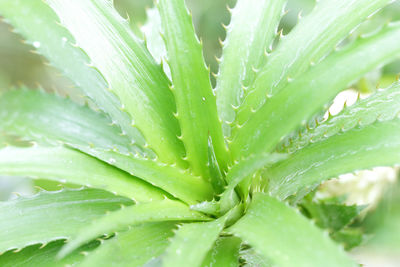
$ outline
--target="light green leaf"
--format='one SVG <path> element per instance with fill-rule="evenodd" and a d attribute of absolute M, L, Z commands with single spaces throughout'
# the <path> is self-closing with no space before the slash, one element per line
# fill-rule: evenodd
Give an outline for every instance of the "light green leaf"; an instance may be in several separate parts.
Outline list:
<path fill-rule="evenodd" d="M 117 212 L 110 213 L 106 216 L 94 221 L 90 224 L 80 230 L 66 246 L 60 251 L 59 255 L 61 258 L 67 255 L 74 250 L 84 244 L 104 234 L 111 234 L 125 229 L 128 227 L 149 222 L 172 221 L 206 221 L 210 219 L 197 212 L 193 211 L 186 205 L 176 201 L 165 199 L 165 200 L 147 203 L 139 204 L 121 209 Z"/>
<path fill-rule="evenodd" d="M 122 104 L 121 108 L 127 111 L 132 117 L 132 122 L 143 134 L 151 148 L 156 151 L 160 159 L 165 162 L 183 164 L 181 158 L 184 154 L 183 145 L 176 137 L 180 133 L 178 121 L 173 115 L 176 109 L 173 95 L 168 87 L 170 82 L 160 67 L 154 60 L 140 39 L 135 36 L 129 27 L 129 23 L 122 18 L 113 7 L 112 1 L 104 0 L 76 0 L 72 1 L 46 0 L 59 17 L 62 24 L 71 32 L 79 46 L 88 54 L 91 60 L 91 64 L 99 69 L 109 84 L 110 90 L 118 96 Z"/>
<path fill-rule="evenodd" d="M 261 255 L 254 250 L 253 248 L 249 247 L 240 251 L 240 258 L 243 262 L 244 260 L 243 267 L 271 267 L 270 263 L 269 262 L 266 258 L 265 256 Z"/>
<path fill-rule="evenodd" d="M 193 210 L 201 212 L 205 214 L 207 214 L 218 217 L 220 214 L 220 203 L 215 200 L 211 200 L 213 201 L 206 201 L 192 205 L 189 207 Z"/>
<path fill-rule="evenodd" d="M 296 129 L 302 121 L 308 120 L 334 98 L 337 93 L 369 71 L 393 60 L 400 55 L 400 47 L 398 43 L 400 36 L 400 23 L 385 26 L 379 33 L 366 38 L 362 38 L 345 48 L 331 55 L 306 73 L 292 82 L 285 88 L 271 98 L 243 125 L 232 143 L 231 148 L 235 158 L 255 153 L 264 153 L 270 151 L 276 146 L 280 139 Z"/>
<path fill-rule="evenodd" d="M 149 51 L 158 64 L 162 64 L 163 69 L 165 74 L 171 79 L 171 75 L 170 70 L 168 64 L 164 63 L 165 59 L 166 59 L 167 53 L 164 41 L 161 35 L 161 19 L 157 7 L 147 9 L 146 15 L 147 13 L 147 18 L 146 23 L 139 29 L 144 33 L 146 46 Z"/>
<path fill-rule="evenodd" d="M 85 266 L 89 267 L 96 266 L 146 266 L 146 263 L 156 260 L 165 250 L 169 243 L 168 238 L 172 238 L 175 224 L 170 222 L 165 222 L 163 223 L 156 223 L 146 224 L 132 228 L 124 232 L 116 233 L 116 236 L 111 239 L 107 240 L 97 249 L 93 252 L 89 254 L 79 266 Z"/>
<path fill-rule="evenodd" d="M 71 145 L 79 145 L 95 147 L 101 149 L 113 149 L 123 153 L 136 152 L 142 152 L 139 147 L 133 147 L 128 137 L 121 135 L 120 129 L 112 123 L 106 115 L 92 110 L 87 106 L 82 106 L 75 103 L 70 100 L 53 94 L 21 88 L 17 90 L 8 91 L 0 96 L 0 129 L 7 132 L 24 137 L 28 136 L 38 141 L 55 144 L 64 143 Z"/>
<path fill-rule="evenodd" d="M 87 147 L 81 147 L 77 146 L 78 150 L 83 150 L 87 153 L 96 157 L 123 170 L 160 188 L 189 204 L 195 204 L 207 200 L 211 200 L 213 196 L 213 190 L 211 184 L 204 179 L 192 175 L 189 170 L 182 170 L 173 165 L 169 165 L 161 163 L 156 160 L 147 159 L 137 155 L 131 154 L 125 155 L 112 151 L 105 151 Z"/>
<path fill-rule="evenodd" d="M 223 176 L 216 157 L 213 144 L 211 137 L 209 137 L 208 142 L 208 156 L 209 178 L 212 185 L 216 194 L 219 194 L 223 192 L 225 184 L 226 184 L 225 180 Z"/>
<path fill-rule="evenodd" d="M 362 243 L 368 239 L 363 230 L 359 228 L 353 228 L 347 227 L 349 228 L 345 228 L 338 232 L 332 233 L 331 237 L 334 241 L 342 245 L 345 249 L 349 251 L 351 249 L 361 245 Z M 392 235 L 392 233 L 390 230 L 390 235 Z"/>
<path fill-rule="evenodd" d="M 200 267 L 208 252 L 224 227 L 227 216 L 225 216 L 211 222 L 199 223 L 190 223 L 181 225 L 173 238 L 172 237 L 171 243 L 166 250 L 165 254 L 162 259 L 163 265 L 165 267 L 185 267 L 187 266 Z"/>
<path fill-rule="evenodd" d="M 35 244 L 45 244 L 51 241 L 62 239 L 67 239 L 76 234 L 80 228 L 85 226 L 94 219 L 104 216 L 107 211 L 113 211 L 118 209 L 122 205 L 130 205 L 134 203 L 130 200 L 125 198 L 115 196 L 109 192 L 91 189 L 82 189 L 78 190 L 65 190 L 54 192 L 41 192 L 34 196 L 30 197 L 21 197 L 15 200 L 4 202 L 0 202 L 0 214 L 2 214 L 2 218 L 0 222 L 0 253 L 12 249 L 20 249 L 27 246 Z"/>
<path fill-rule="evenodd" d="M 172 90 L 175 96 L 177 108 L 176 118 L 178 118 L 181 128 L 181 134 L 180 138 L 184 143 L 186 150 L 186 157 L 196 175 L 201 175 L 207 178 L 209 174 L 207 166 L 208 158 L 208 137 L 211 136 L 218 161 L 222 170 L 226 168 L 227 156 L 227 150 L 225 145 L 220 122 L 217 115 L 216 100 L 212 90 L 209 75 L 209 71 L 205 66 L 202 51 L 202 47 L 195 34 L 191 18 L 185 6 L 184 0 L 158 0 L 158 7 L 161 17 L 163 33 L 166 45 L 170 69 L 173 83 Z"/>
<path fill-rule="evenodd" d="M 45 179 L 59 181 L 63 183 L 70 183 L 107 190 L 116 194 L 129 197 L 139 202 L 146 202 L 163 199 L 163 191 L 151 185 L 97 159 L 75 150 L 63 147 L 47 147 L 41 146 L 23 147 L 8 146 L 0 149 L 0 174 L 4 176 L 22 176 L 37 179 Z"/>
<path fill-rule="evenodd" d="M 235 120 L 237 107 L 242 103 L 246 88 L 250 87 L 256 75 L 256 70 L 264 65 L 267 60 L 267 52 L 277 32 L 278 25 L 281 17 L 286 0 L 239 0 L 231 11 L 231 20 L 230 25 L 226 27 L 227 36 L 224 42 L 222 55 L 219 73 L 217 77 L 217 84 L 216 91 L 219 116 L 223 122 L 224 136 L 230 136 L 230 126 Z"/>
<path fill-rule="evenodd" d="M 365 207 L 365 206 L 350 205 L 329 203 L 309 201 L 305 201 L 300 204 L 307 212 L 311 218 L 315 221 L 316 225 L 322 228 L 325 228 L 333 232 L 337 232 L 350 223 L 356 218 Z"/>
<path fill-rule="evenodd" d="M 152 160 L 141 156 L 139 152 L 129 145 L 124 137 L 118 135 L 116 128 L 108 125 L 107 120 L 101 114 L 97 114 L 86 107 L 79 106 L 69 101 L 51 95 L 35 92 L 13 91 L 0 97 L 1 108 L 0 113 L 0 128 L 7 132 L 19 135 L 23 137 L 52 144 L 61 142 L 102 160 L 169 192 L 173 195 L 189 203 L 207 200 L 212 197 L 212 188 L 207 182 L 199 177 L 195 177 L 175 166 L 160 163 L 157 159 Z"/>
<path fill-rule="evenodd" d="M 98 70 L 89 64 L 90 60 L 85 52 L 80 49 L 76 44 L 73 36 L 64 28 L 58 24 L 59 19 L 49 7 L 41 0 L 33 0 L 29 1 L 19 0 L 13 1 L 0 1 L 0 15 L 5 16 L 5 21 L 13 26 L 15 32 L 19 33 L 26 39 L 28 43 L 35 47 L 37 52 L 43 55 L 57 68 L 67 77 L 71 79 L 77 86 L 105 112 L 110 115 L 113 121 L 122 127 L 122 132 L 127 134 L 132 140 L 131 141 L 141 146 L 145 146 L 145 141 L 138 129 L 131 126 L 132 120 L 127 113 L 120 109 L 122 105 L 117 97 L 108 90 L 108 84 Z"/>
<path fill-rule="evenodd" d="M 294 263 L 297 267 L 344 266 L 357 266 L 333 241 L 298 212 L 292 208 L 276 199 L 261 193 L 255 194 L 252 202 L 247 212 L 238 222 L 227 230 L 233 233 L 255 248 L 255 250 L 266 256 L 271 261 L 272 265 L 283 267 L 292 267 Z"/>
<path fill-rule="evenodd" d="M 308 145 L 325 139 L 342 131 L 346 131 L 355 127 L 358 125 L 364 126 L 372 123 L 379 119 L 379 121 L 384 121 L 391 120 L 400 113 L 400 83 L 397 82 L 388 88 L 383 90 L 379 90 L 375 93 L 367 98 L 358 101 L 349 107 L 344 108 L 339 114 L 330 117 L 325 121 L 303 132 L 292 139 L 288 140 L 287 145 L 280 149 L 282 151 L 289 152 L 293 152 Z"/>
<path fill-rule="evenodd" d="M 91 243 L 82 247 L 78 250 L 67 257 L 61 260 L 57 260 L 56 257 L 57 253 L 65 243 L 65 240 L 58 240 L 45 245 L 44 247 L 40 244 L 27 247 L 17 252 L 9 251 L 0 256 L 0 266 L 5 267 L 49 267 L 70 266 L 74 266 L 80 263 L 85 257 L 85 255 L 94 249 L 98 246 L 100 242 L 98 241 L 91 242 Z"/>
<path fill-rule="evenodd" d="M 355 0 L 350 2 L 347 0 L 337 0 L 333 1 L 319 1 L 312 12 L 300 21 L 289 34 L 281 39 L 276 49 L 272 53 L 267 64 L 260 71 L 252 88 L 238 114 L 238 124 L 241 125 L 252 116 L 252 109 L 257 109 L 267 100 L 267 95 L 274 95 L 286 86 L 292 79 L 296 79 L 304 73 L 314 64 L 316 64 L 332 51 L 339 42 L 346 38 L 349 33 L 369 16 L 373 14 L 383 7 L 391 2 L 391 0 Z"/>
<path fill-rule="evenodd" d="M 156 64 L 142 42 L 130 31 L 128 23 L 121 18 L 113 8 L 111 2 L 106 0 L 98 1 L 87 0 L 83 1 L 60 1 L 52 0 L 46 1 L 53 7 L 68 30 L 57 24 L 59 18 L 40 0 L 31 1 L 17 1 L 0 5 L 0 14 L 4 15 L 41 53 L 48 57 L 53 64 L 60 69 L 92 98 L 97 105 L 104 108 L 111 116 L 116 123 L 121 124 L 123 131 L 134 137 L 134 141 L 140 137 L 140 132 L 131 125 L 135 125 L 143 133 L 147 141 L 157 153 L 160 158 L 169 163 L 184 164 L 181 159 L 184 152 L 182 143 L 175 137 L 179 132 L 179 126 L 173 115 L 175 106 L 172 93 L 168 89 L 169 80 L 163 73 L 161 67 Z M 147 146 L 142 137 L 141 145 Z M 102 78 L 96 69 L 101 71 Z"/>
<path fill-rule="evenodd" d="M 236 186 L 246 178 L 251 177 L 258 170 L 269 165 L 273 164 L 286 158 L 288 156 L 284 154 L 266 154 L 259 156 L 255 157 L 250 157 L 243 160 L 241 164 L 234 165 L 227 174 L 226 179 L 228 181 L 228 185 L 225 191 L 222 193 L 220 203 L 222 212 L 227 211 L 235 205 L 237 201 L 237 196 L 234 190 L 235 190 Z"/>
<path fill-rule="evenodd" d="M 206 267 L 217 267 L 221 266 L 228 267 L 239 267 L 239 251 L 241 244 L 241 239 L 233 236 L 229 236 L 227 237 L 221 237 L 218 239 L 216 241 L 213 248 L 212 248 L 204 261 L 201 266 Z"/>
<path fill-rule="evenodd" d="M 392 166 L 400 163 L 400 120 L 397 118 L 391 121 L 378 122 L 365 126 L 359 126 L 345 132 L 341 132 L 322 141 L 310 145 L 302 149 L 297 151 L 287 159 L 273 166 L 265 172 L 265 176 L 270 179 L 270 185 L 269 189 L 272 194 L 282 199 L 294 194 L 300 190 L 306 190 L 314 187 L 323 181 L 337 176 L 341 174 L 348 173 L 356 170 L 372 168 L 378 166 Z"/>

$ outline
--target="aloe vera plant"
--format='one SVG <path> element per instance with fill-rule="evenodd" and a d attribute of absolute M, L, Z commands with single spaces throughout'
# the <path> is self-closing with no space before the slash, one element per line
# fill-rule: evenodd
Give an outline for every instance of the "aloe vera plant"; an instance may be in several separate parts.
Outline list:
<path fill-rule="evenodd" d="M 358 266 L 323 228 L 342 229 L 359 213 L 359 208 L 336 205 L 302 204 L 317 221 L 317 226 L 297 210 L 302 199 L 322 182 L 341 174 L 377 166 L 392 166 L 400 163 L 400 84 L 396 83 L 344 109 L 337 115 L 320 120 L 335 95 L 371 71 L 400 57 L 400 23 L 389 23 L 373 34 L 357 38 L 335 49 L 364 20 L 392 1 L 386 0 L 323 0 L 284 37 L 277 32 L 286 0 L 238 0 L 232 12 L 214 89 L 210 83 L 210 72 L 203 59 L 202 44 L 196 36 L 190 15 L 183 0 L 158 0 L 142 29 L 145 39 L 132 31 L 127 20 L 119 16 L 110 0 L 1 0 L 0 14 L 29 44 L 63 75 L 71 80 L 90 104 L 82 105 L 70 99 L 40 90 L 19 88 L 2 93 L 0 100 L 0 127 L 1 131 L 0 174 L 11 178 L 20 176 L 55 181 L 66 184 L 59 192 L 40 190 L 36 195 L 0 202 L 0 266 L 240 266 Z M 331 212 L 342 213 L 331 221 Z M 81 185 L 79 190 L 68 185 Z"/>

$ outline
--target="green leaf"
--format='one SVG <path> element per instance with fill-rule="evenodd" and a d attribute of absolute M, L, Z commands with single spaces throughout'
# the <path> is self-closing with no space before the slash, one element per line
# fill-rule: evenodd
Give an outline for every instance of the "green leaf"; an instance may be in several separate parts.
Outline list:
<path fill-rule="evenodd" d="M 222 193 L 224 191 L 224 187 L 226 184 L 225 180 L 223 176 L 216 157 L 213 144 L 211 137 L 209 137 L 208 142 L 208 161 L 209 173 L 210 181 L 213 187 L 215 192 L 218 194 Z"/>
<path fill-rule="evenodd" d="M 165 222 L 163 223 L 156 223 L 146 224 L 132 228 L 124 232 L 116 233 L 116 236 L 111 239 L 107 240 L 97 249 L 94 252 L 89 254 L 79 266 L 124 266 L 144 266 L 153 259 L 153 261 L 164 252 L 169 243 L 168 239 L 172 237 L 175 224 L 170 222 Z"/>
<path fill-rule="evenodd" d="M 206 221 L 210 219 L 197 212 L 193 211 L 186 205 L 176 201 L 165 199 L 165 200 L 139 204 L 129 207 L 124 208 L 116 212 L 110 213 L 106 216 L 94 221 L 90 224 L 80 230 L 66 246 L 60 251 L 59 255 L 61 258 L 67 255 L 74 250 L 84 244 L 104 234 L 111 234 L 125 229 L 128 227 L 149 222 L 172 221 Z"/>
<path fill-rule="evenodd" d="M 231 20 L 230 25 L 226 27 L 227 36 L 223 44 L 223 50 L 216 87 L 217 101 L 219 116 L 223 122 L 224 136 L 230 136 L 230 126 L 235 120 L 237 107 L 242 103 L 246 88 L 250 87 L 256 75 L 257 69 L 263 66 L 267 60 L 267 52 L 276 34 L 278 26 L 286 0 L 239 0 L 231 11 Z"/>
<path fill-rule="evenodd" d="M 341 41 L 346 38 L 349 33 L 369 16 L 373 14 L 383 7 L 391 2 L 391 0 L 357 0 L 349 2 L 348 0 L 337 0 L 335 1 L 319 1 L 314 8 L 312 12 L 300 21 L 289 34 L 281 39 L 276 49 L 272 52 L 267 64 L 262 68 L 258 74 L 255 82 L 238 113 L 238 124 L 241 125 L 252 116 L 252 109 L 258 109 L 265 101 L 269 101 L 267 96 L 274 95 L 286 86 L 292 79 L 296 79 L 308 70 L 313 64 L 317 64 L 328 54 L 333 51 L 336 45 Z"/>
<path fill-rule="evenodd" d="M 189 170 L 182 170 L 173 165 L 169 165 L 161 163 L 156 160 L 152 160 L 135 155 L 132 154 L 126 155 L 112 151 L 105 151 L 92 148 L 78 146 L 77 148 L 85 151 L 85 152 L 113 165 L 158 187 L 189 204 L 195 204 L 207 200 L 211 200 L 213 196 L 213 190 L 211 184 L 204 179 L 192 175 Z"/>
<path fill-rule="evenodd" d="M 300 204 L 307 212 L 311 218 L 315 221 L 316 225 L 322 228 L 326 228 L 330 230 L 335 232 L 340 230 L 347 225 L 353 221 L 360 213 L 365 207 L 361 206 L 353 205 L 336 204 L 326 203 L 322 202 L 322 203 L 310 201 L 305 201 Z"/>
<path fill-rule="evenodd" d="M 45 267 L 74 266 L 82 262 L 86 254 L 90 252 L 94 249 L 99 246 L 100 242 L 98 241 L 94 241 L 82 247 L 78 250 L 67 257 L 61 260 L 56 259 L 57 252 L 61 249 L 65 242 L 65 240 L 58 240 L 45 245 L 33 245 L 16 252 L 14 251 L 9 251 L 0 256 L 0 265 L 4 267 L 36 267 L 38 266 Z"/>
<path fill-rule="evenodd" d="M 199 177 L 194 177 L 188 172 L 183 171 L 176 166 L 161 163 L 156 159 L 152 160 L 140 155 L 139 151 L 127 144 L 125 138 L 118 135 L 116 128 L 108 125 L 107 120 L 101 114 L 97 114 L 86 107 L 82 107 L 71 102 L 52 95 L 37 92 L 15 91 L 3 95 L 0 99 L 1 108 L 0 113 L 0 126 L 4 131 L 37 141 L 54 144 L 63 143 L 100 159 L 169 192 L 173 195 L 187 202 L 192 204 L 198 200 L 203 201 L 212 198 L 212 188 L 207 182 Z"/>
<path fill-rule="evenodd" d="M 151 148 L 156 151 L 160 159 L 165 162 L 183 164 L 181 158 L 184 154 L 183 144 L 176 137 L 180 133 L 178 121 L 173 115 L 176 109 L 173 95 L 168 87 L 170 82 L 160 67 L 154 60 L 144 45 L 144 43 L 131 32 L 128 22 L 121 18 L 114 8 L 111 1 L 105 0 L 92 0 L 72 1 L 46 0 L 58 15 L 62 24 L 71 32 L 78 44 L 82 47 L 92 60 L 91 64 L 99 69 L 109 84 L 111 89 L 120 99 L 123 107 L 132 117 L 132 122 L 143 134 Z"/>
<path fill-rule="evenodd" d="M 361 229 L 357 228 L 345 228 L 338 232 L 336 232 L 331 234 L 331 238 L 338 243 L 342 245 L 343 245 L 346 250 L 350 250 L 355 247 L 361 245 L 364 240 L 365 240 L 363 231 Z"/>
<path fill-rule="evenodd" d="M 8 91 L 0 96 L 0 129 L 7 132 L 24 137 L 28 136 L 38 141 L 55 144 L 64 143 L 71 145 L 80 145 L 94 147 L 101 149 L 111 149 L 126 153 L 142 152 L 140 148 L 132 146 L 128 137 L 121 135 L 120 129 L 112 123 L 106 115 L 92 110 L 87 106 L 82 106 L 59 96 L 35 90 L 29 90 L 25 88 Z"/>
<path fill-rule="evenodd" d="M 35 0 L 30 3 L 17 1 L 16 6 L 4 3 L 4 7 L 0 6 L 0 13 L 7 17 L 13 19 L 17 28 L 27 28 L 23 32 L 32 43 L 48 52 L 43 52 L 58 68 L 62 69 L 77 65 L 76 62 L 69 64 L 63 60 L 67 57 L 74 57 L 74 53 L 78 53 L 77 60 L 80 64 L 94 68 L 100 71 L 107 83 L 106 87 L 102 85 L 103 90 L 96 89 L 96 93 L 92 94 L 95 99 L 111 96 L 109 100 L 96 104 L 105 108 L 110 106 L 109 101 L 115 99 L 120 99 L 121 103 L 114 103 L 110 114 L 115 113 L 114 120 L 119 123 L 119 119 L 128 116 L 120 114 L 126 112 L 132 117 L 127 123 L 126 128 L 136 126 L 144 135 L 148 144 L 144 143 L 144 147 L 150 145 L 162 160 L 168 163 L 176 163 L 184 165 L 181 159 L 184 153 L 183 146 L 176 137 L 179 133 L 179 125 L 173 114 L 175 107 L 173 96 L 168 87 L 168 78 L 164 75 L 160 66 L 156 64 L 142 42 L 130 31 L 128 23 L 122 19 L 112 6 L 111 2 L 106 0 L 96 1 L 88 0 L 63 2 L 65 1 L 51 0 L 47 1 L 60 18 L 61 22 L 68 30 L 63 29 L 55 23 L 59 20 L 40 0 Z M 45 31 L 43 27 L 33 29 L 34 33 L 29 33 L 32 23 L 44 9 L 45 13 L 37 27 L 44 25 L 50 31 Z M 75 42 L 83 49 L 87 56 L 82 55 L 83 51 L 76 48 L 66 52 L 64 46 L 73 46 L 69 42 Z M 76 70 L 69 70 L 72 74 L 70 78 L 80 85 L 85 77 L 75 80 Z M 99 97 L 97 91 L 110 90 L 111 92 L 106 95 L 101 92 Z M 84 91 L 89 90 L 93 85 L 81 86 Z M 55 32 L 55 36 L 48 34 Z M 55 52 L 60 53 L 54 57 Z M 27 17 L 24 12 L 29 13 Z"/>
<path fill-rule="evenodd" d="M 168 64 L 164 64 L 165 58 L 166 60 L 167 53 L 164 41 L 161 35 L 161 19 L 157 7 L 147 9 L 146 15 L 147 13 L 147 18 L 146 23 L 139 29 L 144 33 L 146 46 L 149 51 L 158 64 L 162 64 L 163 69 L 165 74 L 170 78 L 171 76 L 170 70 Z"/>
<path fill-rule="evenodd" d="M 197 211 L 217 217 L 220 215 L 220 203 L 215 200 L 211 200 L 213 201 L 206 201 L 192 205 L 190 207 L 192 210 Z"/>
<path fill-rule="evenodd" d="M 299 135 L 289 140 L 279 151 L 293 152 L 308 145 L 325 139 L 341 131 L 345 131 L 353 128 L 359 125 L 364 126 L 372 123 L 379 119 L 379 121 L 384 121 L 391 120 L 400 113 L 400 83 L 397 82 L 388 88 L 383 90 L 378 90 L 377 92 L 365 99 L 359 100 L 354 104 L 349 107 L 345 107 L 339 114 L 330 117 L 325 121 L 318 123 L 315 127 L 307 129 Z"/>
<path fill-rule="evenodd" d="M 17 252 L 13 251 L 9 251 L 0 256 L 0 265 L 3 267 L 36 267 L 38 266 L 45 267 L 74 266 L 80 263 L 84 259 L 86 254 L 94 249 L 98 246 L 100 242 L 98 241 L 91 242 L 91 243 L 82 247 L 78 250 L 67 257 L 61 260 L 57 260 L 56 257 L 57 253 L 64 244 L 66 240 L 56 240 L 58 241 L 51 242 L 43 247 L 42 245 L 35 245 L 27 247 Z"/>
<path fill-rule="evenodd" d="M 366 38 L 362 38 L 345 48 L 331 55 L 299 78 L 294 80 L 285 88 L 271 98 L 243 125 L 232 143 L 231 148 L 235 158 L 255 153 L 263 153 L 271 151 L 281 139 L 300 126 L 301 122 L 309 120 L 311 116 L 317 113 L 343 89 L 369 71 L 393 60 L 400 55 L 400 47 L 398 43 L 400 36 L 400 23 L 385 26 L 379 33 Z"/>
<path fill-rule="evenodd" d="M 322 141 L 310 145 L 290 155 L 288 159 L 280 162 L 267 170 L 265 176 L 270 179 L 270 185 L 269 189 L 272 194 L 282 199 L 294 194 L 300 190 L 306 190 L 308 191 L 325 180 L 339 175 L 357 170 L 371 168 L 377 166 L 391 166 L 400 163 L 400 135 L 396 134 L 400 132 L 400 121 L 398 118 L 391 121 L 378 122 L 365 126 L 359 126 L 347 131 L 341 132 Z"/>
<path fill-rule="evenodd" d="M 242 161 L 242 164 L 233 165 L 233 166 L 229 171 L 226 177 L 227 182 L 228 180 L 228 185 L 225 191 L 222 193 L 220 203 L 222 212 L 225 212 L 231 208 L 236 204 L 237 200 L 237 196 L 234 190 L 235 190 L 236 186 L 246 178 L 251 177 L 258 170 L 262 168 L 275 163 L 286 158 L 288 156 L 284 154 L 265 154 L 259 157 L 250 157 Z"/>
<path fill-rule="evenodd" d="M 18 0 L 14 1 L 0 1 L 0 14 L 5 17 L 5 21 L 15 27 L 14 31 L 20 34 L 27 39 L 27 43 L 35 47 L 37 52 L 43 55 L 57 68 L 67 77 L 74 81 L 75 85 L 81 88 L 85 94 L 97 104 L 97 106 L 110 116 L 114 122 L 121 126 L 123 132 L 131 138 L 133 142 L 141 146 L 145 146 L 145 141 L 141 133 L 135 128 L 131 126 L 132 120 L 129 115 L 120 109 L 122 105 L 117 97 L 108 90 L 108 85 L 104 78 L 97 69 L 90 65 L 90 60 L 87 54 L 76 45 L 74 38 L 67 30 L 58 24 L 59 19 L 49 7 L 41 0 L 23 1 L 25 0 Z"/>
<path fill-rule="evenodd" d="M 115 196 L 109 192 L 91 189 L 82 189 L 78 190 L 65 190 L 54 192 L 45 192 L 43 191 L 32 197 L 21 197 L 15 200 L 4 202 L 0 202 L 0 214 L 2 214 L 2 219 L 0 222 L 0 253 L 12 249 L 20 249 L 27 246 L 35 244 L 45 244 L 52 241 L 60 239 L 67 239 L 76 234 L 80 228 L 85 226 L 94 219 L 102 217 L 108 211 L 113 211 L 119 209 L 121 205 L 130 205 L 134 203 L 130 200 L 125 198 Z"/>
<path fill-rule="evenodd" d="M 186 150 L 186 157 L 196 175 L 201 175 L 206 178 L 209 175 L 207 166 L 208 158 L 208 137 L 211 136 L 218 162 L 223 171 L 228 160 L 227 150 L 225 145 L 220 122 L 217 115 L 216 100 L 212 90 L 209 75 L 209 71 L 205 66 L 202 51 L 202 47 L 195 34 L 191 18 L 185 6 L 184 0 L 158 0 L 158 7 L 161 17 L 163 33 L 166 45 L 170 69 L 173 83 L 172 90 L 175 96 L 177 108 L 176 118 L 178 118 L 181 128 L 181 134 L 180 138 L 184 143 Z"/>
<path fill-rule="evenodd" d="M 63 183 L 70 183 L 107 190 L 116 194 L 129 197 L 139 202 L 148 202 L 152 200 L 159 200 L 164 198 L 164 192 L 145 182 L 99 160 L 75 150 L 63 147 L 47 147 L 41 146 L 23 147 L 8 146 L 0 149 L 0 174 L 6 176 L 21 176 L 38 179 L 45 179 L 59 181 Z"/>
<path fill-rule="evenodd" d="M 165 254 L 162 259 L 163 266 L 168 267 L 183 267 L 187 266 L 200 267 L 208 252 L 224 227 L 227 216 L 225 216 L 213 221 L 202 223 L 190 223 L 181 225 L 173 238 L 172 237 L 171 243 L 166 250 Z"/>
<path fill-rule="evenodd" d="M 201 266 L 206 267 L 216 267 L 220 266 L 229 267 L 239 267 L 239 252 L 241 244 L 241 239 L 233 236 L 227 237 L 221 237 L 216 240 L 214 246 L 206 257 Z"/>
<path fill-rule="evenodd" d="M 294 263 L 298 267 L 343 266 L 356 266 L 356 264 L 347 256 L 343 250 L 339 249 L 330 238 L 313 225 L 297 211 L 274 198 L 261 193 L 255 194 L 247 212 L 241 219 L 227 230 L 242 238 L 243 242 L 248 242 L 256 250 L 270 259 L 272 264 L 283 267 L 292 267 Z"/>
<path fill-rule="evenodd" d="M 261 255 L 254 250 L 254 249 L 250 247 L 251 248 L 244 249 L 240 251 L 240 259 L 243 264 L 244 267 L 271 267 L 271 265 L 267 259 L 266 260 L 265 256 Z"/>

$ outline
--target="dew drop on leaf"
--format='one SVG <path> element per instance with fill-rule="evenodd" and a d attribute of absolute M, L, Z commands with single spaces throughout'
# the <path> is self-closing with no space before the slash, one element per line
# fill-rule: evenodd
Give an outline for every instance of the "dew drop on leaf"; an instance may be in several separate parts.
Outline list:
<path fill-rule="evenodd" d="M 40 42 L 36 41 L 34 43 L 33 41 L 33 45 L 35 48 L 39 48 L 41 46 Z"/>

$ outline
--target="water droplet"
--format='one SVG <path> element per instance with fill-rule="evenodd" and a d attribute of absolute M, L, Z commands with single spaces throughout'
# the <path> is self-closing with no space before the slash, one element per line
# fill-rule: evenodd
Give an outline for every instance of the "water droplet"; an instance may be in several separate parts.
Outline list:
<path fill-rule="evenodd" d="M 117 161 L 115 159 L 111 158 L 110 158 L 108 162 L 111 164 L 115 163 Z"/>
<path fill-rule="evenodd" d="M 62 45 L 64 48 L 68 40 L 66 37 L 62 37 L 61 41 L 62 39 Z"/>
<path fill-rule="evenodd" d="M 41 46 L 40 42 L 36 41 L 34 43 L 33 41 L 33 45 L 35 48 L 39 48 Z"/>
<path fill-rule="evenodd" d="M 202 100 L 205 101 L 207 99 L 204 97 L 202 97 Z"/>

